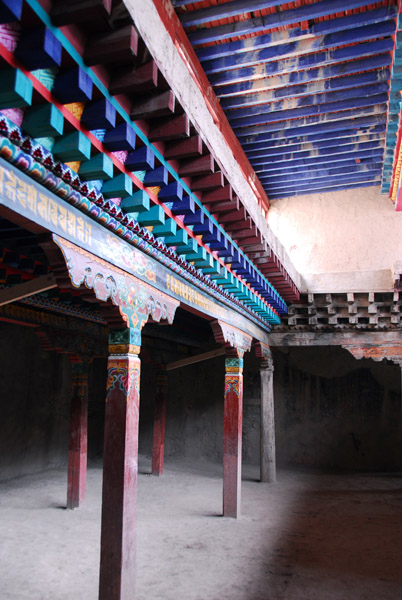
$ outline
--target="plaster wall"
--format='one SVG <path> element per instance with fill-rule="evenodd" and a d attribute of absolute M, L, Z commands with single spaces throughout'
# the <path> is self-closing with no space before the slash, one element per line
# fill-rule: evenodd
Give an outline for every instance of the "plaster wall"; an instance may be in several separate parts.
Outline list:
<path fill-rule="evenodd" d="M 2 358 L 0 365 L 0 408 L 1 412 L 0 427 L 0 480 L 21 476 L 52 468 L 67 466 L 71 379 L 71 367 L 67 356 L 43 350 L 33 328 L 0 322 L 0 351 Z M 106 384 L 106 361 L 95 360 L 90 370 L 88 434 L 88 457 L 102 456 L 103 446 L 103 433 L 104 403 Z"/>
<path fill-rule="evenodd" d="M 392 203 L 388 197 L 381 194 L 379 187 L 368 187 L 344 191 L 286 198 L 272 201 L 267 222 L 283 245 L 295 267 L 302 275 L 302 292 L 345 292 L 392 291 L 394 283 L 394 268 L 399 268 L 402 255 L 402 212 L 396 212 Z"/>
<path fill-rule="evenodd" d="M 369 360 L 356 361 L 346 350 L 337 347 L 307 348 L 287 348 L 275 353 L 275 392 L 277 459 L 278 465 L 301 464 L 318 467 L 329 467 L 360 470 L 398 470 L 402 468 L 402 435 L 400 367 L 383 361 L 379 363 Z"/>
<path fill-rule="evenodd" d="M 279 466 L 302 465 L 362 470 L 390 470 L 402 468 L 401 384 L 399 367 L 385 362 L 377 363 L 370 360 L 357 360 L 345 350 L 338 347 L 317 347 L 283 348 L 274 352 L 274 370 L 277 461 Z M 198 460 L 222 461 L 224 357 L 217 358 L 169 372 L 165 452 L 166 463 L 172 457 L 186 457 Z M 258 465 L 260 457 L 260 382 L 259 361 L 252 352 L 245 354 L 244 374 L 243 421 L 243 463 Z M 140 453 L 150 456 L 152 452 L 152 439 L 155 378 L 152 368 L 143 362 L 141 385 L 140 434 Z"/>
<path fill-rule="evenodd" d="M 223 445 L 224 393 L 225 358 L 221 356 L 201 363 L 170 371 L 168 375 L 168 393 L 165 450 L 165 458 L 174 457 L 184 457 L 221 462 Z M 243 461 L 256 464 L 259 460 L 259 431 L 260 413 L 258 360 L 246 357 L 245 361 L 244 384 L 243 445 Z M 153 416 L 155 392 L 155 374 L 151 367 L 143 362 L 141 377 L 141 401 L 139 447 L 140 453 L 150 456 L 152 452 Z M 254 365 L 253 370 L 248 367 L 250 362 Z"/>

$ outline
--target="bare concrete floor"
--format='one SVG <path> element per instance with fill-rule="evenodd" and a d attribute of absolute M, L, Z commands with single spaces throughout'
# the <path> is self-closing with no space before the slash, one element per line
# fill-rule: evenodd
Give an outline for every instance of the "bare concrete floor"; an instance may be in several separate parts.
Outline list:
<path fill-rule="evenodd" d="M 138 563 L 136 600 L 402 600 L 402 483 L 400 474 L 325 474 L 304 470 L 280 471 L 276 485 L 261 484 L 256 481 L 258 470 L 248 467 L 244 469 L 242 516 L 238 521 L 221 517 L 221 470 L 219 466 L 188 460 L 168 462 L 162 479 L 148 476 L 149 461 L 141 459 L 140 466 L 138 514 Z M 87 499 L 81 509 L 65 511 L 66 472 L 57 470 L 9 481 L 0 485 L 0 600 L 97 600 L 100 525 L 101 467 L 95 466 L 89 469 Z"/>

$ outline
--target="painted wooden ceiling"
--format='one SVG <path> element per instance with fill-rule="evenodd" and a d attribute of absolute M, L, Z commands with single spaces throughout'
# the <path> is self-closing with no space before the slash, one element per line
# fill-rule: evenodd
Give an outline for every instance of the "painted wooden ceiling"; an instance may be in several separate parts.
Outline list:
<path fill-rule="evenodd" d="M 197 2 L 186 0 L 171 0 L 177 14 L 236 135 L 270 199 L 360 187 L 382 185 L 383 194 L 390 191 L 400 108 L 401 79 L 398 52 L 398 20 L 401 2 L 393 0 L 371 3 L 364 0 L 303 0 L 287 3 L 277 0 L 205 0 Z"/>

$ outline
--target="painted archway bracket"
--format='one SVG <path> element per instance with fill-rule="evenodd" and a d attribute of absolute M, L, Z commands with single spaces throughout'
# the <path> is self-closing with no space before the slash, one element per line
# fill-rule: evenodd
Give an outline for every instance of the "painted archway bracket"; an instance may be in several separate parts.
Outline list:
<path fill-rule="evenodd" d="M 381 344 L 372 344 L 358 345 L 342 344 L 342 348 L 350 352 L 356 359 L 360 360 L 364 358 L 371 359 L 378 362 L 384 360 L 388 360 L 402 367 L 402 343 L 394 342 L 385 343 Z"/>
<path fill-rule="evenodd" d="M 272 352 L 271 347 L 267 345 L 260 341 L 255 342 L 255 348 L 256 356 L 261 359 L 261 368 L 265 369 L 274 370 L 274 366 Z"/>
<path fill-rule="evenodd" d="M 253 339 L 252 337 L 236 327 L 220 320 L 211 321 L 211 325 L 216 342 L 222 344 L 226 349 L 227 355 L 243 359 L 244 352 L 250 351 Z"/>
<path fill-rule="evenodd" d="M 172 325 L 176 309 L 180 303 L 152 286 L 141 281 L 135 277 L 103 260 L 59 236 L 53 234 L 53 239 L 62 252 L 73 287 L 77 288 L 83 285 L 94 292 L 97 299 L 104 302 L 110 300 L 117 306 L 126 325 L 132 332 L 130 343 L 136 345 L 141 346 L 141 330 L 150 316 L 157 322 L 165 319 Z"/>

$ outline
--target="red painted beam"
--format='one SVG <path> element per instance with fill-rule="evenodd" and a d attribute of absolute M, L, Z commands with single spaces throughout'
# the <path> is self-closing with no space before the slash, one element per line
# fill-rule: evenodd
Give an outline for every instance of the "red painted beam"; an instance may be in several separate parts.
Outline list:
<path fill-rule="evenodd" d="M 151 142 L 168 140 L 178 138 L 189 137 L 190 131 L 190 123 L 187 114 L 183 114 L 171 118 L 165 119 L 151 126 L 148 135 L 148 137 Z"/>
<path fill-rule="evenodd" d="M 162 373 L 158 375 L 156 383 L 156 391 L 154 417 L 153 447 L 152 458 L 152 474 L 158 476 L 163 475 L 164 461 L 164 450 L 165 436 L 166 414 L 167 393 L 168 385 L 168 378 L 167 373 Z"/>
<path fill-rule="evenodd" d="M 214 172 L 215 168 L 215 163 L 214 159 L 212 155 L 208 153 L 204 156 L 199 157 L 184 161 L 180 164 L 178 172 L 179 176 L 189 176 L 191 177 L 196 176 L 207 175 Z"/>
<path fill-rule="evenodd" d="M 240 200 L 236 197 L 231 200 L 224 202 L 213 203 L 210 207 L 210 211 L 214 214 L 219 215 L 238 209 L 240 205 L 239 201 Z M 220 221 L 220 218 L 216 219 Z"/>
<path fill-rule="evenodd" d="M 199 177 L 192 179 L 191 183 L 191 187 L 192 191 L 199 191 L 217 188 L 219 187 L 223 187 L 225 183 L 225 179 L 222 172 L 217 172 L 210 175 Z"/>
<path fill-rule="evenodd" d="M 175 159 L 180 159 L 192 156 L 197 156 L 202 154 L 203 148 L 203 143 L 201 137 L 197 135 L 190 137 L 190 138 L 174 142 L 166 145 L 164 156 L 166 160 Z"/>
<path fill-rule="evenodd" d="M 72 509 L 77 508 L 85 498 L 86 488 L 87 456 L 87 425 L 88 403 L 88 362 L 74 362 L 72 365 L 72 393 L 70 411 L 70 421 L 69 442 L 68 467 L 67 508 Z"/>
<path fill-rule="evenodd" d="M 205 204 L 214 203 L 233 199 L 233 191 L 231 185 L 227 184 L 221 188 L 218 188 L 212 191 L 204 192 L 202 196 L 202 202 Z"/>
<path fill-rule="evenodd" d="M 253 226 L 252 221 L 250 217 L 246 218 L 248 219 L 240 219 L 236 221 L 230 223 L 225 227 L 226 231 L 230 234 L 233 232 L 247 230 L 251 230 Z"/>
<path fill-rule="evenodd" d="M 111 95 L 137 93 L 153 90 L 157 87 L 158 79 L 158 69 L 154 61 L 149 61 L 149 62 L 140 66 L 128 70 L 112 79 L 109 87 Z"/>
<path fill-rule="evenodd" d="M 241 220 L 245 219 L 247 213 L 245 209 L 241 206 L 238 210 L 234 210 L 233 212 L 224 214 L 220 219 L 220 224 L 225 226 L 226 229 L 227 224 Z"/>
<path fill-rule="evenodd" d="M 61 26 L 73 24 L 78 24 L 84 22 L 88 22 L 92 20 L 98 20 L 110 16 L 112 0 L 70 0 L 67 2 L 64 0 L 57 0 L 52 3 L 52 8 L 50 14 L 53 24 L 57 26 Z"/>
<path fill-rule="evenodd" d="M 120 65 L 131 63 L 136 56 L 138 51 L 138 41 L 139 37 L 137 31 L 131 24 L 127 26 L 101 35 L 93 36 L 86 45 L 83 57 L 86 64 L 91 66 L 101 64 L 108 64 L 116 62 Z"/>
<path fill-rule="evenodd" d="M 128 353 L 132 347 L 116 346 L 121 355 L 110 355 L 108 363 L 107 395 L 106 404 L 102 504 L 101 549 L 99 600 L 132 600 L 134 594 L 135 576 L 135 553 L 138 460 L 139 391 L 140 387 L 140 358 L 135 354 Z"/>
<path fill-rule="evenodd" d="M 133 120 L 144 119 L 150 119 L 174 114 L 175 108 L 175 97 L 172 91 L 168 90 L 159 94 L 133 104 L 130 111 L 130 115 Z"/>

